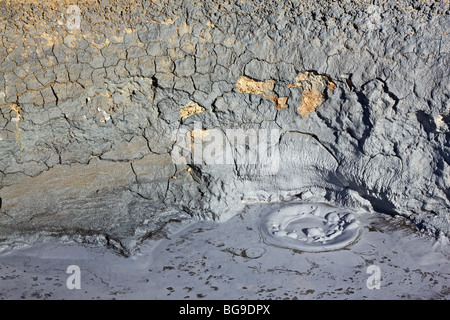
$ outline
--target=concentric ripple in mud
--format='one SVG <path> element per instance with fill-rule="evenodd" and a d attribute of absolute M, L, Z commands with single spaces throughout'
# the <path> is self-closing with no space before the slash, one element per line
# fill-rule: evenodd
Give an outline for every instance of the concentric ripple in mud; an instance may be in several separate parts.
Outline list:
<path fill-rule="evenodd" d="M 327 251 L 340 249 L 348 245 L 356 240 L 359 234 L 359 224 L 355 214 L 343 209 L 333 207 L 325 204 L 318 203 L 316 204 L 296 204 L 283 206 L 274 211 L 270 211 L 262 215 L 261 227 L 260 229 L 266 243 L 278 246 L 305 251 Z"/>

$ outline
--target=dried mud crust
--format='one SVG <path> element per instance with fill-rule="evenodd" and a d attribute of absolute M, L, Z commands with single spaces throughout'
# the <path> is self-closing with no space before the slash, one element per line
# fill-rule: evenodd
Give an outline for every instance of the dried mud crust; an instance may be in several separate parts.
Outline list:
<path fill-rule="evenodd" d="M 146 228 L 149 232 L 174 212 L 186 212 L 191 216 L 225 221 L 249 199 L 278 200 L 300 195 L 329 201 L 343 206 L 368 209 L 409 218 L 422 228 L 435 235 L 449 234 L 450 190 L 449 152 L 448 59 L 450 44 L 448 38 L 449 1 L 377 1 L 134 1 L 77 1 L 81 12 L 79 29 L 69 29 L 67 25 L 69 1 L 0 1 L 0 237 L 7 238 L 16 233 L 80 229 L 131 242 Z M 170 157 L 175 143 L 172 133 L 182 129 L 208 139 L 208 130 L 217 128 L 280 129 L 280 170 L 272 176 L 258 176 L 258 171 L 244 166 L 175 165 Z M 240 78 L 254 84 L 254 89 L 237 86 Z M 201 128 L 194 128 L 195 121 L 202 124 Z"/>

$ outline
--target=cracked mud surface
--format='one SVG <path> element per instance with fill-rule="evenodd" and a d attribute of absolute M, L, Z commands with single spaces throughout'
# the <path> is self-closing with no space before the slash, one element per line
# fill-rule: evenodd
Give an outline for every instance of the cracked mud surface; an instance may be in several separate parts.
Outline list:
<path fill-rule="evenodd" d="M 263 211 L 269 204 L 254 204 L 226 222 L 218 223 L 203 221 L 187 223 L 173 222 L 152 239 L 145 241 L 141 247 L 140 255 L 126 258 L 102 247 L 84 246 L 70 242 L 53 241 L 0 254 L 0 268 L 2 288 L 0 292 L 0 299 L 210 299 L 449 299 L 449 290 L 448 245 L 443 237 L 440 241 L 420 234 L 413 224 L 398 218 L 392 218 L 366 213 L 357 216 L 361 223 L 361 235 L 358 241 L 341 250 L 317 253 L 292 250 L 269 245 L 263 242 L 259 230 Z M 81 274 L 81 290 L 69 290 L 66 286 L 67 275 L 66 270 L 69 265 L 79 265 Z M 380 289 L 368 289 L 366 284 L 371 275 L 367 268 L 373 265 L 380 267 Z"/>
<path fill-rule="evenodd" d="M 127 251 L 134 250 L 137 243 L 172 219 L 184 215 L 222 221 L 231 217 L 249 200 L 280 200 L 299 197 L 304 200 L 327 201 L 346 207 L 403 216 L 434 236 L 448 235 L 450 206 L 449 91 L 449 5 L 447 1 L 422 1 L 419 6 L 412 1 L 357 1 L 176 1 L 77 1 L 81 11 L 80 29 L 67 29 L 68 1 L 21 1 L 0 1 L 0 208 L 0 238 L 34 242 L 40 234 L 67 235 L 104 239 Z M 174 164 L 171 157 L 175 143 L 173 133 L 180 130 L 199 133 L 208 140 L 208 129 L 279 129 L 280 170 L 270 175 L 261 175 L 257 169 L 243 165 Z M 268 86 L 251 93 L 243 92 L 237 85 L 242 76 Z"/>

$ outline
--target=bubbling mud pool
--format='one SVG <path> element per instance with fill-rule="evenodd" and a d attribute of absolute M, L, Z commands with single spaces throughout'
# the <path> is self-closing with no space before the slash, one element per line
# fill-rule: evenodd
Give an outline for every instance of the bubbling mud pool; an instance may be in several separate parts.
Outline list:
<path fill-rule="evenodd" d="M 108 247 L 72 241 L 66 238 L 44 241 L 28 246 L 19 245 L 0 250 L 0 299 L 214 299 L 265 299 L 449 299 L 450 295 L 448 284 L 450 280 L 448 238 L 435 239 L 419 232 L 412 222 L 399 216 L 391 216 L 355 209 L 343 209 L 323 203 L 282 202 L 250 204 L 227 221 L 219 223 L 211 221 L 174 220 L 165 225 L 157 236 L 147 238 L 133 255 L 126 257 Z M 74 265 L 80 268 L 80 291 L 67 288 L 67 281 L 72 275 L 67 273 L 68 267 Z M 380 267 L 379 290 L 373 290 L 370 271 L 373 266 Z M 297 237 L 286 236 L 295 230 Z"/>
<path fill-rule="evenodd" d="M 356 241 L 359 235 L 360 226 L 357 218 L 357 214 L 350 211 L 319 203 L 315 204 L 296 204 L 286 205 L 275 210 L 268 210 L 262 213 L 262 218 L 260 230 L 264 240 L 267 244 L 304 251 L 316 252 L 338 250 L 343 248 Z"/>

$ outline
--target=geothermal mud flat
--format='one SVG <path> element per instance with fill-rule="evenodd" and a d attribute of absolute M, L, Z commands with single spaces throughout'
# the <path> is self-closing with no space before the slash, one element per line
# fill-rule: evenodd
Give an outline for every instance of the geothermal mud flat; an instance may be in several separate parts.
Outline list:
<path fill-rule="evenodd" d="M 381 216 L 365 212 L 356 212 L 352 214 L 359 226 L 358 238 L 338 249 L 319 252 L 315 246 L 312 252 L 288 248 L 297 244 L 286 241 L 267 241 L 267 209 L 274 213 L 299 209 L 305 214 L 314 213 L 306 207 L 338 212 L 342 210 L 323 203 L 271 204 L 251 204 L 238 215 L 223 223 L 182 221 L 169 223 L 158 235 L 159 240 L 147 240 L 142 243 L 139 252 L 128 258 L 104 247 L 55 240 L 15 250 L 6 250 L 0 255 L 1 277 L 0 299 L 253 299 L 448 299 L 450 294 L 449 283 L 449 248 L 446 238 L 437 239 L 421 235 L 414 226 L 403 219 Z M 67 282 L 73 272 L 67 273 L 67 267 L 76 265 L 80 268 L 80 289 L 68 289 Z"/>
<path fill-rule="evenodd" d="M 79 0 L 74 4 L 64 0 L 0 0 L 0 272 L 2 298 L 73 298 L 77 297 L 206 298 L 448 298 L 448 240 L 450 228 L 450 107 L 449 103 L 450 25 L 448 1 L 349 1 L 298 0 L 288 1 L 223 0 L 207 1 L 129 0 L 107 1 Z M 81 273 L 80 289 L 67 289 L 67 267 Z"/>

